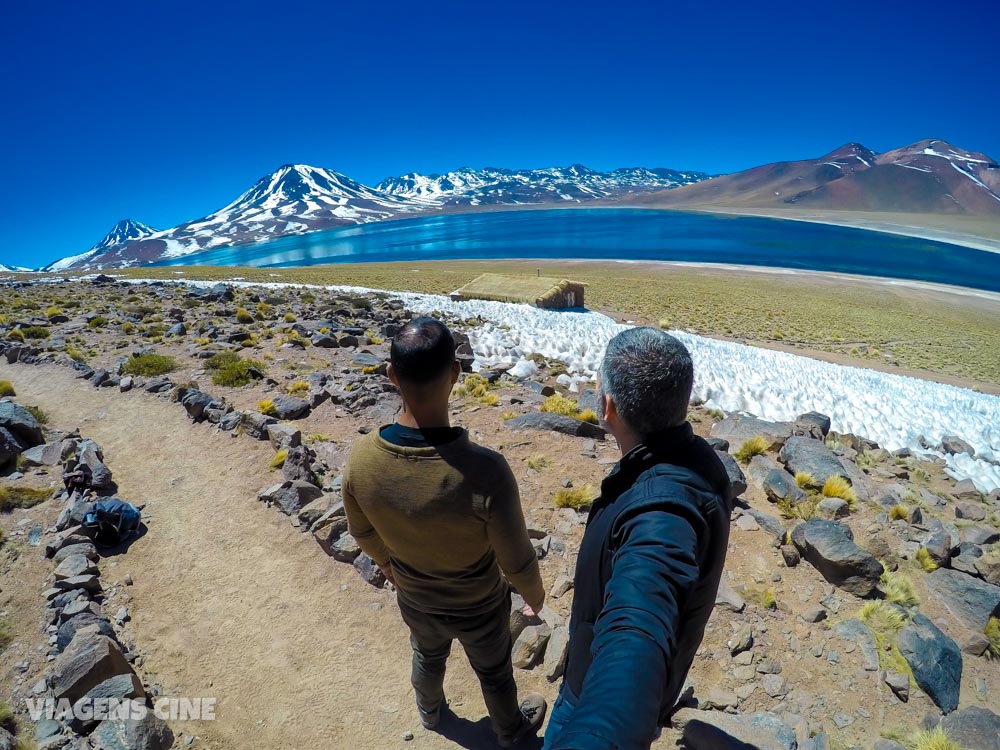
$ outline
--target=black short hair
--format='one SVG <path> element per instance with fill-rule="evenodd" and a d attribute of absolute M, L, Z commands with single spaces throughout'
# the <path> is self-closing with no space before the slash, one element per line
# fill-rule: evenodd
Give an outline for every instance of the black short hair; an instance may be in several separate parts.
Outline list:
<path fill-rule="evenodd" d="M 430 317 L 420 317 L 410 320 L 391 341 L 390 362 L 399 380 L 419 386 L 436 380 L 452 367 L 455 360 L 455 344 L 451 331 L 440 321 Z"/>

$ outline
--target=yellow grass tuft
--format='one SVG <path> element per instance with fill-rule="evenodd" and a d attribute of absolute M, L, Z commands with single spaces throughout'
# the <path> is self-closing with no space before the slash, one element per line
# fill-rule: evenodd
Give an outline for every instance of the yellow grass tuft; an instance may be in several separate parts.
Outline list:
<path fill-rule="evenodd" d="M 846 478 L 832 474 L 825 482 L 822 489 L 822 494 L 827 497 L 833 498 L 837 498 L 845 500 L 850 508 L 854 508 L 857 503 L 857 495 Z"/>
<path fill-rule="evenodd" d="M 15 486 L 0 487 L 0 512 L 10 512 L 16 509 L 25 509 L 30 508 L 50 498 L 53 494 L 52 490 L 38 489 Z"/>
<path fill-rule="evenodd" d="M 494 406 L 498 404 L 500 400 L 499 396 L 495 393 L 487 393 L 479 398 L 480 403 L 489 406 Z"/>
<path fill-rule="evenodd" d="M 597 493 L 590 484 L 586 484 L 579 488 L 565 488 L 559 489 L 556 493 L 554 501 L 555 506 L 559 508 L 571 508 L 575 510 L 580 511 L 589 509 L 597 497 Z"/>
<path fill-rule="evenodd" d="M 885 599 L 890 602 L 904 606 L 915 606 L 919 604 L 919 599 L 910 580 L 903 574 L 885 569 L 880 579 Z"/>
<path fill-rule="evenodd" d="M 875 600 L 864 603 L 856 618 L 866 625 L 874 633 L 883 637 L 895 635 L 906 623 L 906 617 L 891 605 L 881 600 Z"/>
<path fill-rule="evenodd" d="M 795 475 L 796 484 L 802 489 L 807 489 L 815 486 L 816 484 L 815 479 L 812 474 L 805 472 L 797 472 Z"/>
<path fill-rule="evenodd" d="M 258 402 L 258 411 L 263 414 L 269 416 L 277 416 L 277 412 L 272 399 L 265 399 Z"/>
<path fill-rule="evenodd" d="M 585 422 L 595 424 L 599 424 L 599 417 L 593 410 L 589 409 L 584 409 L 578 416 L 579 419 Z"/>
<path fill-rule="evenodd" d="M 253 323 L 255 319 L 253 315 L 249 311 L 242 307 L 239 307 L 236 312 L 236 318 L 238 322 L 242 324 L 246 324 Z"/>
<path fill-rule="evenodd" d="M 766 455 L 767 447 L 767 443 L 764 437 L 758 435 L 744 442 L 734 455 L 736 459 L 743 463 L 748 463 L 754 455 Z"/>
<path fill-rule="evenodd" d="M 556 395 L 552 395 L 547 398 L 540 407 L 540 411 L 545 412 L 559 414 L 572 417 L 576 417 L 581 413 L 578 404 L 575 400 Z"/>
<path fill-rule="evenodd" d="M 532 454 L 527 459 L 527 465 L 532 469 L 538 471 L 550 465 L 550 461 L 544 454 Z"/>
<path fill-rule="evenodd" d="M 277 469 L 282 467 L 287 457 L 288 453 L 288 449 L 280 449 L 276 454 L 270 463 L 270 469 Z"/>
<path fill-rule="evenodd" d="M 890 520 L 906 520 L 908 517 L 908 512 L 906 506 L 900 504 L 896 504 L 888 511 L 888 516 Z"/>
<path fill-rule="evenodd" d="M 925 571 L 929 573 L 934 571 L 939 567 L 925 547 L 921 547 L 917 550 L 916 557 L 917 561 Z"/>
<path fill-rule="evenodd" d="M 913 750 L 963 750 L 963 748 L 949 738 L 947 736 L 942 728 L 939 726 L 930 731 L 923 731 L 915 735 L 912 745 Z"/>
<path fill-rule="evenodd" d="M 515 418 L 517 415 L 514 411 L 510 410 L 505 410 L 500 415 L 500 420 L 505 421 Z"/>
<path fill-rule="evenodd" d="M 303 396 L 307 394 L 310 387 L 308 382 L 303 380 L 292 382 L 287 388 L 288 394 L 295 396 Z"/>
<path fill-rule="evenodd" d="M 0 380 L 0 397 L 15 396 L 16 394 L 15 390 L 11 382 L 7 380 Z"/>
<path fill-rule="evenodd" d="M 1000 657 L 1000 619 L 991 616 L 984 631 L 984 633 L 989 642 L 988 653 L 993 657 Z"/>

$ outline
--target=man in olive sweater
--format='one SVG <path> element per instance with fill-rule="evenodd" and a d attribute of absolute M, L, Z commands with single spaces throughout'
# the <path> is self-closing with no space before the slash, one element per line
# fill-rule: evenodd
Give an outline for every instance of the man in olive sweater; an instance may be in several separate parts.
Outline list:
<path fill-rule="evenodd" d="M 530 611 L 540 609 L 545 599 L 536 556 L 527 533 L 515 478 L 502 455 L 472 443 L 466 431 L 449 425 L 448 398 L 460 372 L 453 337 L 443 322 L 426 317 L 410 321 L 392 341 L 388 375 L 401 391 L 404 406 L 397 422 L 366 435 L 354 444 L 343 479 L 343 499 L 351 534 L 397 588 L 398 607 L 411 633 L 413 685 L 421 721 L 429 730 L 437 727 L 444 702 L 443 682 L 452 640 L 459 639 L 479 680 L 499 745 L 509 748 L 539 727 L 547 705 L 540 694 L 530 694 L 519 706 L 511 661 L 510 584 L 524 597 Z"/>

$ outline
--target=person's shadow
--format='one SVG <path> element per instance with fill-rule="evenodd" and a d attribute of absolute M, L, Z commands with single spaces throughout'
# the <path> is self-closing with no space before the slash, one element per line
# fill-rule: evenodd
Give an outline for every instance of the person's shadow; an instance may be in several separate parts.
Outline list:
<path fill-rule="evenodd" d="M 458 716 L 445 706 L 442 711 L 440 724 L 435 731 L 439 734 L 467 750 L 491 750 L 498 746 L 489 718 L 485 717 L 475 722 Z M 514 747 L 520 750 L 541 750 L 543 742 L 542 736 L 536 735 L 524 739 Z"/>

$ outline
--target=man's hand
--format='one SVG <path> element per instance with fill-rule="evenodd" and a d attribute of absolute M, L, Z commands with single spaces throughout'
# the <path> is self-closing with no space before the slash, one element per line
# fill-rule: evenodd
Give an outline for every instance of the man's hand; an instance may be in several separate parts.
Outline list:
<path fill-rule="evenodd" d="M 391 564 L 384 566 L 379 566 L 380 570 L 388 582 L 395 586 L 395 582 L 393 573 L 391 568 Z"/>
<path fill-rule="evenodd" d="M 538 602 L 533 605 L 526 603 L 522 609 L 522 613 L 527 617 L 535 617 L 542 610 L 544 603 L 544 599 L 540 602 Z"/>

